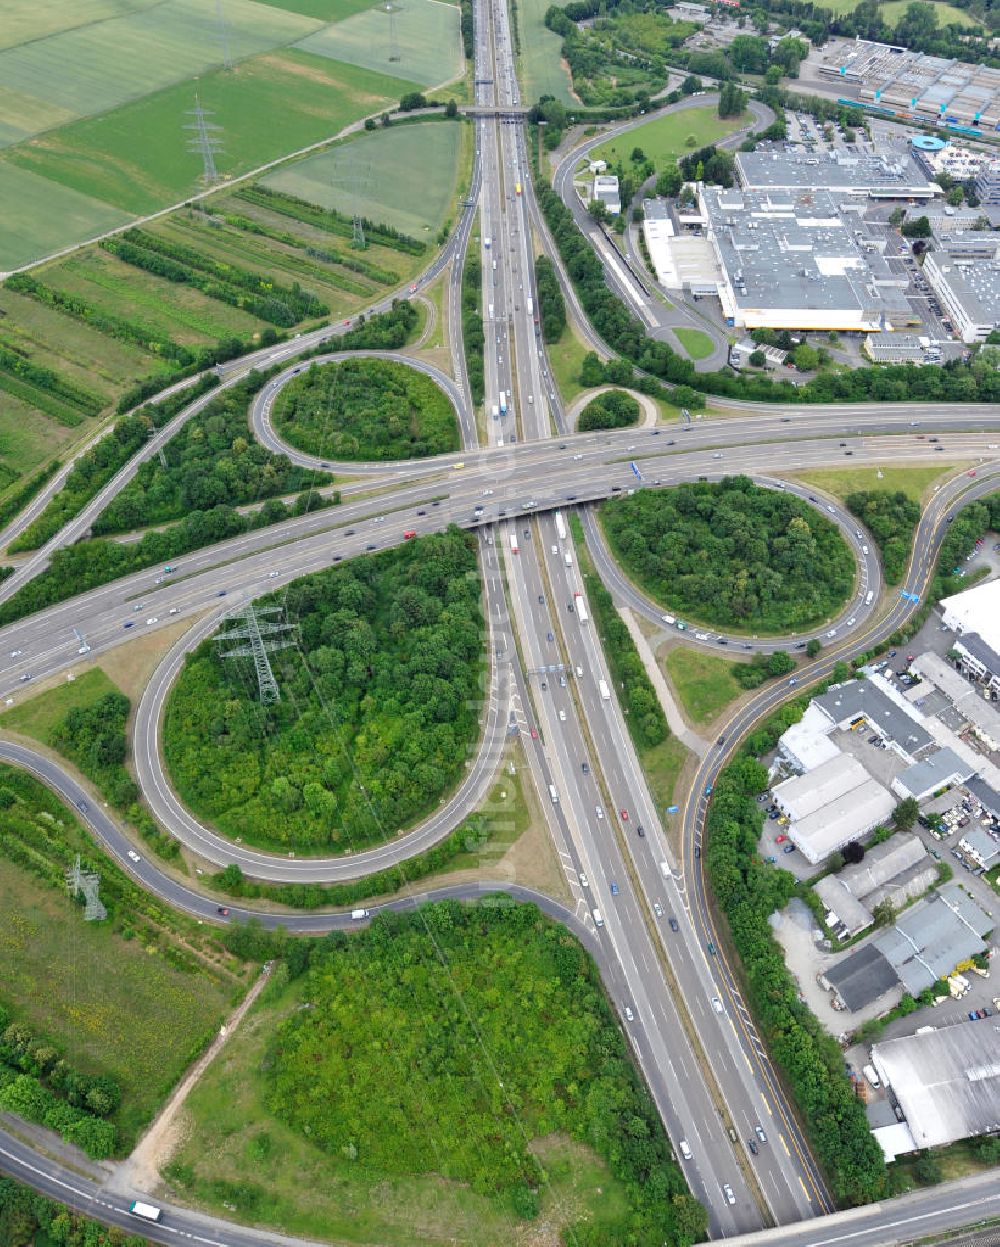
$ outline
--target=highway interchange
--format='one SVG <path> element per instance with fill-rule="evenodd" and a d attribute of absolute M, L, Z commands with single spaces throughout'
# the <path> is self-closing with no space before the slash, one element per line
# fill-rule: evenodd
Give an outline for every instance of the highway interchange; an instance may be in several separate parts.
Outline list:
<path fill-rule="evenodd" d="M 723 958 L 707 951 L 715 936 L 698 857 L 708 787 L 743 733 L 789 693 L 785 684 L 769 686 L 732 717 L 724 747 L 709 751 L 680 814 L 682 855 L 676 858 L 634 752 L 618 702 L 599 691 L 610 676 L 594 630 L 567 609 L 582 586 L 569 543 L 558 532 L 552 510 L 580 507 L 594 561 L 617 597 L 656 623 L 660 613 L 614 567 L 585 504 L 626 490 L 742 471 L 780 489 L 784 473 L 841 462 L 847 446 L 857 467 L 894 461 L 977 463 L 976 480 L 960 474 L 939 492 L 921 522 L 907 588 L 922 593 L 949 514 L 995 486 L 997 422 L 990 408 L 886 405 L 768 409 L 728 403 L 729 413 L 677 426 L 604 435 L 569 433 L 531 310 L 536 239 L 556 261 L 534 201 L 523 127 L 480 114 L 470 204 L 478 203 L 486 339 L 487 445 L 480 445 L 460 349 L 452 342 L 454 380 L 435 372 L 458 412 L 464 450 L 432 461 L 381 465 L 329 464 L 297 454 L 298 461 L 366 477 L 378 492 L 186 555 L 169 577 L 155 568 L 93 590 L 0 630 L 0 653 L 18 654 L 0 670 L 0 696 L 14 698 L 33 680 L 73 671 L 81 661 L 79 633 L 96 654 L 141 633 L 189 618 L 193 625 L 170 650 L 140 701 L 134 727 L 133 756 L 143 794 L 160 823 L 210 863 L 239 862 L 249 875 L 288 882 L 347 879 L 405 860 L 442 837 L 483 800 L 512 720 L 521 727 L 525 750 L 575 902 L 572 914 L 544 898 L 532 897 L 584 938 L 625 1021 L 625 1029 L 672 1140 L 688 1142 L 693 1156 L 684 1166 L 692 1191 L 708 1208 L 712 1235 L 797 1244 L 892 1241 L 901 1215 L 891 1202 L 817 1222 L 833 1203 Z M 331 859 L 278 857 L 227 842 L 181 807 L 165 776 L 158 743 L 163 704 L 187 652 L 241 604 L 339 560 L 402 541 L 403 531 L 432 532 L 453 523 L 478 531 L 492 665 L 478 753 L 459 791 L 424 825 L 375 850 Z M 914 608 L 911 602 L 879 602 L 880 570 L 852 521 L 824 498 L 858 558 L 858 590 L 840 617 L 823 628 L 824 655 L 801 675 L 804 682 L 827 674 L 836 660 L 890 634 Z M 56 763 L 20 746 L 0 742 L 0 757 L 30 769 L 78 808 L 100 842 L 142 885 L 202 920 L 215 919 L 217 903 L 145 860 L 131 861 L 123 833 Z M 476 101 L 485 112 L 520 105 L 506 7 L 482 0 L 476 6 Z M 81 1204 L 103 1220 L 130 1224 L 125 1205 L 6 1135 L 0 1138 L 0 1165 L 45 1190 L 69 1182 Z M 181 411 L 81 514 L 0 588 L 1 602 L 43 568 L 54 549 L 78 539 L 146 458 L 214 395 L 214 391 Z M 906 1214 L 942 1228 L 1000 1208 L 1000 1194 L 972 1182 L 908 1197 Z M 153 1240 L 230 1244 L 293 1242 L 171 1208 L 163 1225 L 144 1230 Z M 259 354 L 257 366 L 289 363 L 253 404 L 252 424 L 260 440 L 280 450 L 267 417 L 275 393 L 302 365 L 295 358 L 343 330 L 333 326 Z M 468 206 L 448 245 L 422 280 L 431 280 L 449 262 L 450 323 L 456 326 L 462 255 L 473 234 L 475 211 Z M 345 916 L 293 914 L 264 921 L 307 933 L 347 924 Z M 785 638 L 739 638 L 736 644 L 763 650 L 791 647 Z M 752 1158 L 745 1144 L 761 1125 L 770 1141 Z M 246 370 L 246 360 L 222 368 L 223 384 L 233 384 Z M 500 391 L 510 397 L 505 418 L 490 418 Z M 931 428 L 942 442 L 920 441 Z"/>

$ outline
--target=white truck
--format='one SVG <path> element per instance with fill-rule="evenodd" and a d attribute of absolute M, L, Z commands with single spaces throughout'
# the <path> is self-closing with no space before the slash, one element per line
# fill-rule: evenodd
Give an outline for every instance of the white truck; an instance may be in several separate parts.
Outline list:
<path fill-rule="evenodd" d="M 873 1089 L 878 1089 L 881 1085 L 880 1080 L 874 1068 L 870 1063 L 863 1067 L 863 1074 Z"/>
<path fill-rule="evenodd" d="M 527 299 L 527 311 L 529 316 L 533 315 L 534 309 L 533 300 L 530 296 Z"/>
<path fill-rule="evenodd" d="M 604 679 L 599 679 L 599 689 L 602 700 L 608 701 L 611 699 L 611 695 L 609 687 L 607 683 Z"/>
<path fill-rule="evenodd" d="M 559 798 L 558 791 L 554 784 L 549 784 L 549 794 L 553 805 L 557 805 L 559 802 Z"/>
<path fill-rule="evenodd" d="M 505 390 L 499 393 L 499 407 L 501 415 L 507 415 L 507 398 Z"/>
<path fill-rule="evenodd" d="M 586 601 L 581 592 L 574 593 L 574 600 L 576 611 L 580 622 L 584 623 L 588 622 L 589 618 Z"/>
<path fill-rule="evenodd" d="M 370 910 L 363 908 L 353 909 L 351 916 L 352 920 L 357 921 L 365 920 L 370 917 Z"/>
<path fill-rule="evenodd" d="M 491 239 L 489 236 L 485 236 L 483 242 L 484 240 L 484 248 L 489 250 L 491 246 Z"/>
<path fill-rule="evenodd" d="M 562 515 L 560 511 L 556 511 L 554 517 L 558 537 L 560 541 L 565 541 L 567 537 L 567 529 Z"/>
<path fill-rule="evenodd" d="M 134 1216 L 138 1217 L 151 1222 L 157 1223 L 161 1221 L 162 1212 L 160 1208 L 138 1200 L 135 1200 L 130 1204 L 129 1213 Z"/>
<path fill-rule="evenodd" d="M 517 555 L 519 550 L 516 532 L 512 532 L 510 536 L 511 553 Z"/>
<path fill-rule="evenodd" d="M 500 413 L 498 404 L 492 404 L 492 418 L 495 420 L 499 419 Z"/>
<path fill-rule="evenodd" d="M 566 568 L 572 567 L 573 563 L 573 559 L 571 553 L 567 551 L 564 555 L 564 560 Z"/>

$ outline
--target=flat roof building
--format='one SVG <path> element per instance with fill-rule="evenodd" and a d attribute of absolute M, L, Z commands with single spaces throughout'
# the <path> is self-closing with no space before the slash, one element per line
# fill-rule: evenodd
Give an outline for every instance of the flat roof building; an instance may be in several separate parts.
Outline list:
<path fill-rule="evenodd" d="M 955 641 L 954 648 L 960 658 L 962 667 L 991 690 L 1000 691 L 1000 655 L 976 632 L 967 632 Z"/>
<path fill-rule="evenodd" d="M 869 237 L 868 228 L 858 212 L 849 208 L 843 196 L 835 196 L 826 191 L 741 190 L 710 187 L 700 189 L 700 201 L 708 221 L 708 236 L 723 277 L 718 290 L 724 316 L 733 327 L 813 330 L 876 331 L 914 326 L 919 321 L 905 295 L 906 277 L 891 270 L 881 252 L 885 240 Z"/>
<path fill-rule="evenodd" d="M 882 1083 L 890 1087 L 905 1117 L 917 1148 L 928 1148 L 1000 1130 L 1000 1030 L 990 1022 L 966 1022 L 874 1044 L 871 1059 Z"/>
<path fill-rule="evenodd" d="M 986 829 L 982 827 L 971 828 L 963 834 L 958 843 L 958 848 L 968 857 L 975 861 L 980 868 L 987 869 L 994 865 L 1000 856 L 1000 842 Z"/>
<path fill-rule="evenodd" d="M 852 727 L 863 719 L 885 740 L 892 743 L 904 756 L 912 760 L 916 753 L 932 744 L 932 738 L 903 699 L 890 696 L 884 682 L 878 677 L 864 680 L 852 680 L 833 687 L 812 701 L 833 723 L 842 728 Z"/>
<path fill-rule="evenodd" d="M 930 652 L 918 656 L 910 666 L 924 680 L 942 691 L 952 705 L 971 727 L 975 735 L 979 737 L 991 752 L 1000 750 L 1000 714 L 992 702 L 984 699 L 973 685 L 937 654 Z M 971 766 L 962 778 L 967 778 L 977 767 Z"/>
<path fill-rule="evenodd" d="M 604 204 L 611 215 L 618 215 L 621 211 L 619 184 L 617 176 L 604 174 L 595 174 L 593 184 L 593 198 Z"/>
<path fill-rule="evenodd" d="M 941 600 L 944 626 L 959 634 L 975 633 L 995 652 L 1000 653 L 1000 579 L 995 579 Z"/>
<path fill-rule="evenodd" d="M 925 255 L 923 273 L 963 342 L 970 344 L 984 341 L 994 329 L 1000 328 L 1000 261 L 997 256 L 1000 245 L 1000 235 L 985 235 L 990 242 L 978 243 L 971 251 L 969 239 L 963 233 L 940 238 L 936 248 Z"/>
<path fill-rule="evenodd" d="M 737 152 L 734 161 L 740 188 L 791 193 L 824 190 L 863 198 L 929 200 L 940 193 L 940 188 L 930 182 L 906 148 L 891 150 L 886 154 L 859 152 L 851 149 L 833 148 L 817 154 L 786 150 L 784 144 L 763 143 L 754 152 Z"/>
<path fill-rule="evenodd" d="M 925 362 L 927 347 L 916 335 L 879 332 L 870 334 L 866 337 L 863 349 L 866 355 L 875 363 L 892 364 L 914 363 L 919 365 Z"/>
<path fill-rule="evenodd" d="M 927 891 L 936 881 L 937 873 L 935 865 L 918 838 L 909 834 L 897 833 L 881 844 L 869 849 L 861 863 L 844 867 L 839 873 L 825 876 L 816 883 L 814 890 L 827 908 L 851 936 L 873 924 L 873 909 L 888 899 L 898 908 Z"/>
<path fill-rule="evenodd" d="M 892 796 L 877 780 L 871 778 L 856 758 L 839 752 L 836 757 L 822 763 L 804 775 L 794 777 L 775 786 L 772 791 L 774 799 L 789 817 L 788 834 L 790 840 L 811 864 L 816 864 L 845 845 L 871 831 L 890 815 L 896 804 Z"/>
<path fill-rule="evenodd" d="M 902 799 L 912 797 L 920 802 L 938 790 L 963 782 L 972 775 L 974 767 L 949 748 L 942 748 L 931 753 L 921 761 L 911 765 L 892 781 L 892 789 Z"/>

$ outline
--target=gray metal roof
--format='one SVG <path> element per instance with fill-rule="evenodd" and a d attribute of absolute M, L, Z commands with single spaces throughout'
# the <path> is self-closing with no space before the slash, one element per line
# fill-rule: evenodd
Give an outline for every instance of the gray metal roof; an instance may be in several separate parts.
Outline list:
<path fill-rule="evenodd" d="M 829 911 L 833 912 L 850 933 L 855 934 L 872 924 L 872 915 L 868 908 L 860 902 L 843 882 L 841 875 L 828 875 L 818 880 L 814 887 L 814 891 Z"/>
<path fill-rule="evenodd" d="M 963 832 L 959 842 L 964 842 L 970 849 L 974 850 L 984 864 L 989 865 L 1000 853 L 1000 845 L 988 831 L 978 825 Z"/>
<path fill-rule="evenodd" d="M 783 144 L 764 143 L 753 152 L 737 152 L 736 159 L 737 173 L 742 186 L 755 189 L 789 188 L 802 189 L 827 189 L 840 192 L 897 189 L 930 194 L 928 177 L 908 153 L 898 149 L 885 155 L 845 152 L 835 149 L 815 154 L 785 151 Z"/>
<path fill-rule="evenodd" d="M 883 1081 L 892 1089 L 904 1113 L 915 1142 L 921 1149 L 1000 1129 L 1000 1024 L 995 1017 L 983 1021 L 967 1022 L 876 1044 L 872 1050 L 873 1063 Z"/>
<path fill-rule="evenodd" d="M 896 778 L 912 795 L 919 798 L 950 781 L 961 782 L 972 774 L 974 768 L 960 757 L 950 748 L 942 748 L 929 755 L 926 759 L 909 767 Z"/>
<path fill-rule="evenodd" d="M 982 938 L 995 924 L 956 883 L 949 883 L 899 916 L 894 926 L 875 937 L 873 942 L 895 971 L 906 990 L 915 995 L 929 987 L 937 980 L 948 976 L 959 962 L 986 948 Z"/>
<path fill-rule="evenodd" d="M 825 973 L 825 978 L 837 991 L 847 1008 L 852 1012 L 861 1009 L 874 1002 L 897 984 L 897 976 L 893 968 L 878 948 L 873 943 L 867 943 L 850 954 Z"/>
<path fill-rule="evenodd" d="M 964 649 L 990 672 L 1000 673 L 1000 656 L 977 632 L 967 632 L 956 638 L 955 645 L 957 649 Z"/>
<path fill-rule="evenodd" d="M 928 855 L 918 837 L 898 832 L 881 844 L 869 850 L 861 863 L 845 867 L 838 876 L 855 896 L 863 897 L 917 863 L 921 862 Z"/>
<path fill-rule="evenodd" d="M 932 743 L 932 738 L 924 728 L 869 680 L 853 680 L 834 687 L 813 700 L 834 722 L 840 724 L 862 715 L 886 737 L 892 740 L 911 756 Z"/>
<path fill-rule="evenodd" d="M 993 815 L 1000 816 L 1000 793 L 990 786 L 987 782 L 977 775 L 966 782 L 964 786 L 966 790 L 978 800 Z"/>

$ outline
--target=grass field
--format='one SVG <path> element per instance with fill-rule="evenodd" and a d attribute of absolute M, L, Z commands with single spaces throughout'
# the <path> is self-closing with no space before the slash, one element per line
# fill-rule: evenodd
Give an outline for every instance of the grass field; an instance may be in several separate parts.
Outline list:
<path fill-rule="evenodd" d="M 0 717 L 0 729 L 15 732 L 32 738 L 46 745 L 50 745 L 53 730 L 69 711 L 78 707 L 89 707 L 107 693 L 119 691 L 117 687 L 100 669 L 95 668 L 86 672 L 74 681 L 58 685 L 3 713 Z"/>
<path fill-rule="evenodd" d="M 0 26 L 0 48 L 13 47 L 33 39 L 42 39 L 79 26 L 101 21 L 152 6 L 158 0 L 73 0 L 72 4 L 39 5 L 36 0 L 3 0 L 3 22 Z"/>
<path fill-rule="evenodd" d="M 544 25 L 544 14 L 550 6 L 550 0 L 521 0 L 517 7 L 517 19 L 521 44 L 520 71 L 525 99 L 533 101 L 547 94 L 570 106 L 576 102 L 571 92 L 571 81 L 568 69 L 561 64 L 562 39 Z"/>
<path fill-rule="evenodd" d="M 120 225 L 129 219 L 128 213 L 72 188 L 60 185 L 43 176 L 5 161 L 0 161 L 0 272 L 7 272 L 64 246 L 69 241 L 85 240 Z"/>
<path fill-rule="evenodd" d="M 676 783 L 682 769 L 689 756 L 689 750 L 675 737 L 669 736 L 658 745 L 641 749 L 639 754 L 641 763 L 655 803 L 662 810 L 674 802 Z"/>
<path fill-rule="evenodd" d="M 465 1247 L 520 1247 L 558 1241 L 558 1235 L 538 1239 L 538 1223 L 522 1223 L 464 1184 L 435 1177 L 385 1177 L 323 1151 L 274 1116 L 269 1103 L 267 1079 L 262 1075 L 276 1027 L 301 1004 L 298 984 L 275 998 L 272 992 L 258 1002 L 191 1095 L 186 1106 L 184 1140 L 167 1172 L 172 1191 L 180 1190 L 181 1198 L 225 1215 L 235 1206 L 236 1219 L 280 1228 L 283 1232 L 360 1245 L 378 1243 L 386 1247 L 440 1247 L 459 1242 Z M 553 1228 L 579 1217 L 613 1225 L 624 1209 L 622 1189 L 592 1152 L 560 1135 L 548 1135 L 531 1145 L 544 1164 L 549 1180 L 542 1197 L 540 1221 Z"/>
<path fill-rule="evenodd" d="M 601 145 L 591 153 L 589 160 L 603 159 L 610 164 L 619 160 L 627 161 L 633 149 L 639 147 L 658 170 L 668 167 L 676 158 L 692 148 L 697 149 L 717 141 L 746 124 L 746 114 L 738 118 L 719 119 L 715 107 L 703 107 L 683 111 L 658 118 L 635 128 L 607 143 Z M 687 143 L 689 138 L 695 139 L 692 144 Z"/>
<path fill-rule="evenodd" d="M 248 61 L 230 73 L 215 71 L 200 77 L 197 88 L 202 106 L 212 112 L 211 122 L 224 126 L 224 152 L 216 160 L 221 173 L 231 176 L 336 133 L 351 121 L 383 107 L 413 87 L 406 81 L 299 52 L 279 51 Z M 195 103 L 193 85 L 184 82 L 104 115 L 67 126 L 6 154 L 8 159 L 58 183 L 134 214 L 146 213 L 183 197 L 199 186 L 201 158 L 187 149 L 183 128 Z M 272 123 L 280 115 L 281 126 Z"/>
<path fill-rule="evenodd" d="M 551 368 L 564 403 L 571 403 L 584 389 L 579 380 L 580 370 L 588 349 L 577 335 L 571 323 L 567 321 L 560 340 L 550 348 Z"/>
<path fill-rule="evenodd" d="M 704 359 L 711 355 L 714 348 L 712 340 L 707 334 L 698 329 L 686 327 L 674 327 L 673 332 L 691 359 L 696 360 Z"/>
<path fill-rule="evenodd" d="M 462 71 L 462 56 L 459 35 L 460 12 L 458 7 L 435 0 L 406 0 L 387 11 L 384 5 L 368 8 L 304 38 L 297 46 L 305 51 L 427 86 L 433 86 L 458 77 Z"/>
<path fill-rule="evenodd" d="M 693 724 L 700 726 L 710 722 L 743 691 L 731 673 L 732 659 L 720 657 L 694 648 L 679 646 L 670 649 L 663 664 L 665 672 L 687 715 Z"/>
<path fill-rule="evenodd" d="M 349 215 L 355 211 L 354 178 L 358 183 L 358 205 L 362 214 L 375 222 L 388 224 L 417 239 L 439 229 L 446 218 L 455 190 L 459 164 L 460 124 L 436 121 L 378 130 L 299 161 L 263 178 L 264 184 Z"/>
<path fill-rule="evenodd" d="M 931 0 L 937 16 L 939 26 L 944 26 L 956 22 L 966 26 L 979 25 L 970 14 L 942 0 Z M 909 0 L 889 0 L 880 5 L 880 12 L 885 22 L 890 26 L 895 26 L 903 15 Z M 824 0 L 824 6 L 837 15 L 853 12 L 860 0 Z"/>
<path fill-rule="evenodd" d="M 108 111 L 179 82 L 200 76 L 221 63 L 223 58 L 215 7 L 200 0 L 161 0 L 157 4 L 101 22 L 79 26 L 45 38 L 30 39 L 0 53 L 0 124 L 16 135 L 7 141 L 19 141 L 66 122 Z M 285 10 L 256 4 L 251 0 L 226 0 L 224 7 L 227 45 L 233 62 L 297 41 L 317 28 L 317 21 Z"/>
<path fill-rule="evenodd" d="M 19 475 L 26 474 L 59 453 L 61 447 L 75 436 L 78 431 L 69 429 L 46 416 L 17 397 L 0 390 L 0 466 Z"/>
<path fill-rule="evenodd" d="M 873 467 L 842 469 L 819 469 L 811 472 L 795 474 L 796 478 L 808 484 L 824 490 L 842 500 L 852 491 L 883 490 L 890 492 L 902 491 L 919 504 L 924 502 L 932 491 L 934 483 L 952 474 L 956 469 L 955 465 L 936 465 L 932 467 Z"/>
<path fill-rule="evenodd" d="M 87 1073 L 111 1073 L 123 1088 L 123 1101 L 116 1118 L 126 1142 L 130 1142 L 198 1049 L 202 1047 L 226 1013 L 233 989 L 212 977 L 177 970 L 151 946 L 115 933 L 109 922 L 87 923 L 69 897 L 0 857 L 0 956 L 5 968 L 1 993 L 19 1018 L 63 1048 L 70 1063 Z M 70 813 L 46 789 L 25 774 L 3 766 L 0 779 L 21 798 L 16 807 L 18 818 L 47 829 L 60 826 L 68 842 L 89 853 L 91 842 Z"/>

